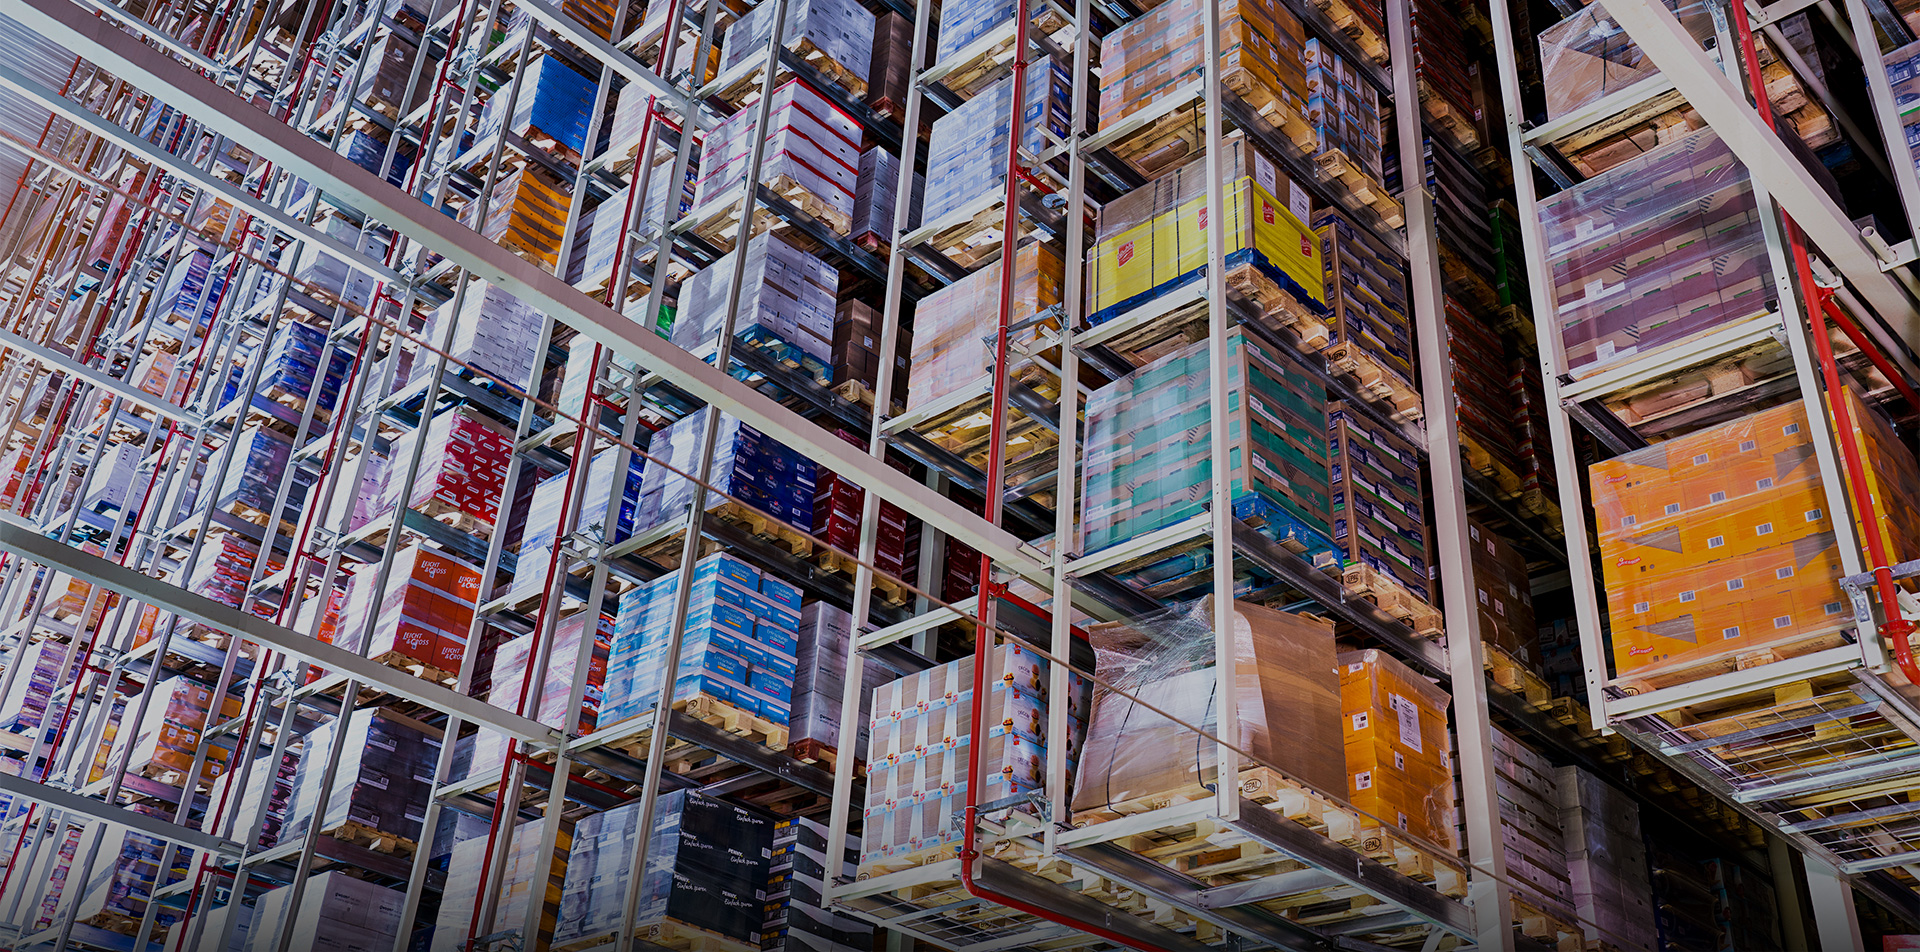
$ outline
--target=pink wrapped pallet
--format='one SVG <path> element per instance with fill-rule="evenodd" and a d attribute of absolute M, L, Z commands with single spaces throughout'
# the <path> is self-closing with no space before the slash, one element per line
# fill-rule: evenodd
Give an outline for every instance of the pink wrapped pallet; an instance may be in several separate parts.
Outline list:
<path fill-rule="evenodd" d="M 861 133 L 857 122 L 799 79 L 791 80 L 774 92 L 769 114 L 760 180 L 842 234 L 849 232 L 859 168 Z M 700 179 L 696 182 L 695 218 L 720 209 L 722 204 L 737 201 L 737 189 L 747 172 L 756 110 L 745 108 L 715 128 L 706 139 Z"/>

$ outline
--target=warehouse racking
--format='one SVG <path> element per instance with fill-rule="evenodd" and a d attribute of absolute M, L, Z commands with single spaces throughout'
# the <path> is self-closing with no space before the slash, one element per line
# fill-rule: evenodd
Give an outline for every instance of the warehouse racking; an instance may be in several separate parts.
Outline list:
<path fill-rule="evenodd" d="M 1746 937 L 1771 891 L 1792 897 L 1800 849 L 1824 947 L 1859 944 L 1847 887 L 1914 918 L 1904 784 L 1914 769 L 1902 619 L 1873 613 L 1882 549 L 1833 519 L 1851 618 L 1671 686 L 1607 666 L 1623 626 L 1594 570 L 1585 466 L 1795 395 L 1818 407 L 1847 373 L 1867 383 L 1855 414 L 1908 406 L 1913 246 L 1890 216 L 1860 229 L 1790 145 L 1836 128 L 1917 207 L 1920 178 L 1862 130 L 1899 143 L 1903 21 L 1865 3 L 1687 9 L 1622 0 L 1560 14 L 1612 19 L 1657 71 L 1539 123 L 1526 4 L 1361 4 L 799 2 L 130 3 L 38 1 L 7 10 L 9 149 L 28 160 L 0 228 L 8 258 L 2 698 L 27 697 L 8 732 L 0 919 L 14 948 L 293 948 L 332 928 L 375 933 L 382 948 L 737 949 L 758 942 L 657 879 L 670 866 L 735 911 L 775 870 L 737 887 L 699 849 L 768 850 L 844 939 L 955 948 L 1684 947 L 1682 902 L 1648 941 L 1551 867 L 1648 899 L 1696 874 Z M 1698 115 L 1746 170 L 1773 299 L 1714 330 L 1590 372 L 1567 358 L 1545 181 L 1573 196 Z M 1323 746 L 1355 715 L 1429 740 L 1392 749 L 1440 772 L 1425 792 L 1459 812 L 1397 819 L 1390 793 L 1340 780 L 1357 761 L 1284 748 L 1244 723 L 1321 723 L 1302 743 Z M 1717 819 L 1724 858 L 1690 872 L 1677 844 L 1617 875 L 1551 829 L 1614 835 L 1609 817 Z M 1152 431 L 1191 494 L 1129 524 L 1100 509 L 1122 446 Z M 927 788 L 924 749 L 856 757 L 869 708 L 935 690 L 948 789 Z M 1568 599 L 1585 691 L 1555 693 L 1498 599 Z M 1300 103 L 1264 59 L 1121 93 L 1153 31 L 1177 32 L 1199 61 L 1298 44 Z M 1201 764 L 1164 785 L 1084 799 L 1088 774 L 1129 780 L 1103 715 L 1145 718 L 1149 737 Z M 1816 11 L 1852 37 L 1873 94 L 1866 125 L 1787 35 Z M 1861 447 L 1805 416 L 1829 514 L 1871 510 L 1847 478 Z M 1287 479 L 1254 473 L 1251 404 L 1319 413 L 1261 461 Z M 898 157 L 887 224 L 851 221 L 872 150 Z M 759 677 L 791 689 L 802 643 L 816 651 L 809 743 Z M 864 309 L 870 379 L 840 380 L 852 304 Z M 1272 686 L 1241 667 L 1332 668 L 1337 634 L 1342 677 Z M 884 78 L 843 42 L 888 17 Z M 910 842 L 895 837 L 886 790 L 915 798 Z M 1511 419 L 1447 411 L 1495 394 Z M 989 784 L 985 751 L 1030 757 Z M 729 630 L 723 599 L 749 598 L 754 618 Z M 315 917 L 268 929 L 276 907 Z"/>

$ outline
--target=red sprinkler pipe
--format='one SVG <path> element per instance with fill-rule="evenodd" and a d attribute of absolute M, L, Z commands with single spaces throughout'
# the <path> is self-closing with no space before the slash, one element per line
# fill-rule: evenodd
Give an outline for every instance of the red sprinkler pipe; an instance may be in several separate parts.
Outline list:
<path fill-rule="evenodd" d="M 1830 313 L 1857 346 L 1883 368 L 1884 354 L 1831 302 L 1831 290 L 1815 285 L 1802 233 L 1790 216 L 1783 211 L 1784 228 L 1793 252 L 1796 278 L 1812 297 L 1808 320 L 1825 387 L 1825 393 L 1846 472 L 1848 496 L 1864 527 L 1865 543 L 1885 617 L 1877 632 L 1890 646 L 1899 667 L 1910 683 L 1920 687 L 1920 664 L 1916 664 L 1910 641 L 1916 625 L 1904 617 L 1898 603 L 1886 541 L 1879 524 L 1864 465 L 1852 435 L 1851 413 L 1841 395 L 1843 385 L 1827 329 L 1827 318 Z M 1760 69 L 1755 42 L 1744 3 L 1730 4 L 1756 108 L 1772 130 L 1778 128 Z M 1888 373 L 1911 402 L 1913 392 L 1898 374 Z"/>
<path fill-rule="evenodd" d="M 990 524 L 999 525 L 1003 508 L 1004 442 L 1009 371 L 1007 361 L 1014 282 L 1014 256 L 1019 235 L 1017 194 L 1021 182 L 1032 175 L 1021 164 L 1022 117 L 1025 98 L 1030 14 L 1028 0 L 1017 0 L 1015 12 L 1015 57 L 1011 82 L 1011 100 L 1002 239 L 1000 295 L 995 332 L 995 356 L 991 397 L 991 420 L 983 515 Z M 1078 930 L 1116 944 L 1149 952 L 1167 952 L 1095 922 L 1074 918 L 986 886 L 978 880 L 975 868 L 980 857 L 977 833 L 984 744 L 970 744 L 966 792 L 964 796 L 960 883 L 969 895 Z M 984 723 L 986 701 L 989 695 L 987 675 L 995 639 L 993 605 L 999 587 L 992 582 L 992 557 L 981 553 L 976 616 L 972 723 L 978 731 Z"/>

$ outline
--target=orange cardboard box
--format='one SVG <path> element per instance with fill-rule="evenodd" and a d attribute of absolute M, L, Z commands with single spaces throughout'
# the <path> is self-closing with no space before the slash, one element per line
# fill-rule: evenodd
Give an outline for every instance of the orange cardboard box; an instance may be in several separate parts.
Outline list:
<path fill-rule="evenodd" d="M 1377 649 L 1343 653 L 1338 657 L 1341 685 L 1343 742 L 1347 763 L 1349 800 L 1375 818 L 1444 847 L 1453 846 L 1454 809 L 1447 693 Z"/>

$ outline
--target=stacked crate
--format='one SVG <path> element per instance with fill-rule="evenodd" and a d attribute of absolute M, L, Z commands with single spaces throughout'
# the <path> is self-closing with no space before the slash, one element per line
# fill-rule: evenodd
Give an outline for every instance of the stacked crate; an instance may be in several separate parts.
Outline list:
<path fill-rule="evenodd" d="M 485 217 L 480 219 L 478 199 L 461 208 L 457 219 L 489 240 L 498 243 L 528 261 L 550 272 L 557 271 L 568 210 L 573 197 L 568 186 L 538 163 L 528 162 L 498 180 L 489 196 Z"/>
<path fill-rule="evenodd" d="M 1012 79 L 1010 75 L 962 104 L 934 123 L 928 146 L 925 177 L 926 197 L 922 220 L 932 225 L 963 209 L 979 207 L 979 200 L 988 195 L 999 196 L 1004 192 L 1011 135 Z M 1020 148 L 1033 155 L 1042 152 L 1049 137 L 1062 141 L 1070 134 L 1072 78 L 1064 66 L 1050 57 L 1027 66 Z"/>
<path fill-rule="evenodd" d="M 1341 400 L 1327 405 L 1331 537 L 1343 566 L 1363 565 L 1372 570 L 1371 588 L 1379 598 L 1383 588 L 1397 587 L 1430 606 L 1435 600 L 1430 590 L 1430 541 L 1427 534 L 1419 452 L 1409 440 L 1356 414 Z"/>
<path fill-rule="evenodd" d="M 334 346 L 329 353 L 326 332 L 307 324 L 289 320 L 281 329 L 260 359 L 263 365 L 257 392 L 269 399 L 284 399 L 303 409 L 310 400 L 315 404 L 315 421 L 325 421 L 330 417 L 355 357 L 349 349 Z M 320 370 L 323 353 L 326 357 L 324 373 Z"/>
<path fill-rule="evenodd" d="M 717 553 L 697 563 L 691 585 L 673 697 L 675 703 L 704 695 L 783 728 L 789 723 L 802 607 L 800 590 L 724 553 Z M 606 679 L 606 695 L 600 719 L 609 725 L 650 712 L 662 691 L 668 639 L 674 620 L 679 573 L 672 573 L 629 591 L 620 600 Z"/>
<path fill-rule="evenodd" d="M 908 407 L 926 407 L 952 395 L 977 390 L 983 377 L 992 372 L 995 348 L 991 342 L 1001 305 L 1002 275 L 999 266 L 976 271 L 917 302 L 911 352 Z M 1007 341 L 1010 356 L 1037 341 L 1048 326 L 1058 327 L 1058 319 L 1031 320 L 1041 312 L 1062 301 L 1064 265 L 1059 253 L 1046 244 L 1034 243 L 1019 248 L 1013 255 L 1013 299 L 1007 307 L 1010 330 Z"/>
<path fill-rule="evenodd" d="M 421 839 L 424 805 L 428 802 L 440 745 L 439 735 L 419 723 L 382 709 L 361 708 L 304 736 L 304 749 L 287 812 L 284 838 L 301 835 L 315 827 L 323 834 L 371 844 L 398 855 L 410 855 Z M 342 751 L 330 786 L 324 782 L 331 749 L 337 745 Z"/>
<path fill-rule="evenodd" d="M 1492 759 L 1500 814 L 1500 833 L 1508 877 L 1514 882 L 1516 898 L 1562 922 L 1573 922 L 1576 915 L 1561 813 L 1562 800 L 1555 767 L 1545 758 L 1496 725 L 1493 729 Z"/>
<path fill-rule="evenodd" d="M 1447 849 L 1452 847 L 1456 827 L 1451 742 L 1448 726 L 1449 695 L 1378 648 L 1339 654 L 1340 690 L 1348 801 L 1375 820 Z"/>
<path fill-rule="evenodd" d="M 955 818 L 965 802 L 988 803 L 1045 788 L 1048 663 L 1028 649 L 1005 643 L 995 649 L 994 670 L 1000 673 L 983 708 L 988 727 L 982 733 L 973 722 L 974 659 L 969 656 L 884 685 L 874 691 L 862 847 L 858 868 L 860 878 L 955 854 L 964 830 Z M 972 745 L 981 744 L 983 788 L 968 792 L 966 782 Z M 1083 692 L 1075 690 L 1079 721 L 1070 732 L 1084 735 L 1086 710 Z M 1069 771 L 1077 758 L 1072 743 L 1068 743 Z"/>
<path fill-rule="evenodd" d="M 844 610 L 821 601 L 804 605 L 797 637 L 796 661 L 789 732 L 789 751 L 800 759 L 810 761 L 836 761 L 841 739 L 841 712 L 845 678 L 853 649 L 852 616 Z M 890 672 L 869 657 L 862 657 L 861 716 L 854 755 L 858 762 L 866 761 L 872 691 L 892 678 Z"/>
<path fill-rule="evenodd" d="M 1463 150 L 1473 151 L 1482 145 L 1479 127 L 1481 116 L 1476 90 L 1479 84 L 1479 65 L 1469 47 L 1462 18 L 1455 8 L 1456 2 L 1422 1 L 1411 4 L 1414 57 L 1421 105 L 1434 126 L 1445 130 Z"/>
<path fill-rule="evenodd" d="M 641 900 L 634 919 L 637 936 L 657 946 L 692 948 L 718 947 L 708 932 L 733 943 L 757 944 L 772 843 L 770 819 L 689 789 L 662 793 L 651 832 L 639 829 L 641 804 L 636 802 L 585 817 L 575 826 L 554 942 L 563 946 L 616 932 L 623 921 L 639 837 L 648 837 L 647 861 L 637 890 Z"/>
<path fill-rule="evenodd" d="M 1327 355 L 1333 365 L 1359 380 L 1364 395 L 1387 403 L 1397 415 L 1420 416 L 1419 394 L 1414 388 L 1414 348 L 1405 277 L 1396 254 L 1334 207 L 1317 210 L 1311 222 L 1320 242 L 1326 302 L 1331 311 Z"/>
<path fill-rule="evenodd" d="M 732 417 L 721 414 L 708 485 L 792 526 L 811 526 L 817 469 L 815 462 Z M 709 405 L 654 433 L 648 453 L 662 464 L 645 468 L 634 524 L 637 530 L 649 529 L 684 517 L 692 505 L 696 486 L 682 473 L 696 474 L 705 434 L 706 414 L 717 412 Z M 704 505 L 711 510 L 735 505 L 727 499 L 709 491 Z"/>
<path fill-rule="evenodd" d="M 230 753 L 228 748 L 203 743 L 203 732 L 211 726 L 241 716 L 240 699 L 222 695 L 217 706 L 215 693 L 210 687 L 184 676 L 173 676 L 148 687 L 152 693 L 140 721 L 122 730 L 116 739 L 110 763 L 125 763 L 127 772 L 158 778 L 169 778 L 174 785 L 210 782 L 225 772 Z M 198 752 L 204 747 L 206 755 L 197 777 L 189 778 Z"/>
<path fill-rule="evenodd" d="M 1537 672 L 1543 669 L 1532 603 L 1530 577 L 1527 560 L 1514 545 L 1501 535 L 1487 530 L 1479 522 L 1469 519 L 1467 527 L 1473 580 L 1482 641 L 1500 651 L 1516 662 Z"/>
<path fill-rule="evenodd" d="M 858 98 L 868 91 L 875 33 L 875 16 L 855 0 L 789 0 L 781 37 L 785 47 Z M 726 72 L 762 52 L 772 33 L 774 6 L 757 5 L 746 12 L 725 31 L 720 71 Z"/>
<path fill-rule="evenodd" d="M 907 16 L 894 12 L 880 17 L 876 22 L 872 42 L 872 55 L 867 75 L 868 86 L 865 102 L 877 113 L 885 117 L 898 119 L 904 113 L 912 56 L 913 23 Z"/>
<path fill-rule="evenodd" d="M 794 365 L 823 385 L 832 383 L 834 316 L 840 276 L 830 264 L 769 231 L 747 242 L 737 310 L 732 329 L 736 347 L 751 346 L 782 362 Z M 727 306 L 739 250 L 735 250 L 693 276 L 680 290 L 680 317 L 672 324 L 671 339 L 679 347 L 712 359 L 728 310 Z"/>
<path fill-rule="evenodd" d="M 456 527 L 490 534 L 499 515 L 498 509 L 513 448 L 512 430 L 472 408 L 462 406 L 437 415 L 424 427 L 416 427 L 393 444 L 392 457 L 403 460 L 413 452 L 415 442 L 421 443 L 421 455 L 412 486 L 401 485 L 402 467 L 390 467 L 379 505 L 382 513 L 404 508 L 454 520 Z"/>
<path fill-rule="evenodd" d="M 1208 343 L 1200 340 L 1092 393 L 1087 403 L 1084 541 L 1087 552 L 1097 551 L 1205 512 L 1210 459 L 1208 372 Z M 1231 476 L 1235 516 L 1259 526 L 1263 535 L 1294 548 L 1315 564 L 1339 564 L 1339 548 L 1332 543 L 1327 400 L 1324 386 L 1291 355 L 1236 329 L 1228 339 L 1229 429 L 1234 470 Z M 1205 568 L 1205 548 L 1152 576 L 1183 574 Z"/>
<path fill-rule="evenodd" d="M 1590 475 L 1617 674 L 1636 677 L 1737 658 L 1771 658 L 1853 622 L 1840 586 L 1840 552 L 1813 450 L 1813 436 L 1804 404 L 1796 401 L 1592 465 Z M 1856 430 L 1839 435 L 1860 447 L 1879 505 L 1875 514 L 1894 563 L 1920 555 L 1920 468 L 1889 426 L 1848 391 L 1843 390 Z"/>
<path fill-rule="evenodd" d="M 585 487 L 571 523 L 577 533 L 597 543 L 615 544 L 631 536 L 643 479 L 645 456 L 629 454 L 616 522 L 609 528 L 605 524 L 619 458 L 625 451 L 620 447 L 611 447 L 598 452 L 589 463 Z M 516 600 L 537 594 L 548 580 L 546 575 L 569 486 L 568 474 L 562 472 L 539 481 L 521 523 L 525 528 L 516 552 L 516 571 L 510 593 Z"/>
<path fill-rule="evenodd" d="M 1562 343 L 1567 370 L 1577 377 L 1691 339 L 1727 322 L 1765 312 L 1775 294 L 1749 173 L 1711 129 L 1696 132 L 1547 198 L 1538 204 L 1556 308 L 1552 321 Z"/>
<path fill-rule="evenodd" d="M 577 162 L 586 149 L 586 138 L 598 89 L 597 83 L 582 76 L 553 55 L 541 54 L 517 70 L 515 87 L 511 95 L 500 93 L 489 98 L 481 115 L 476 136 L 483 140 L 503 131 L 523 137 L 539 147 L 550 141 L 562 157 Z M 508 112 L 509 97 L 512 101 L 512 111 Z"/>
<path fill-rule="evenodd" d="M 774 91 L 765 128 L 760 182 L 844 236 L 850 228 L 862 136 L 858 122 L 801 79 L 791 79 Z M 758 110 L 744 108 L 714 128 L 703 143 L 702 174 L 696 185 L 695 218 L 740 203 L 739 189 L 749 168 Z"/>
<path fill-rule="evenodd" d="M 1207 229 L 1202 225 L 1208 204 L 1206 160 L 1200 157 L 1101 207 L 1089 267 L 1089 323 L 1100 324 L 1159 296 L 1203 278 L 1208 251 Z M 1305 223 L 1311 214 L 1310 199 L 1267 157 L 1237 133 L 1223 141 L 1226 259 L 1230 286 L 1247 286 L 1234 275 L 1245 265 L 1284 292 L 1261 302 L 1262 318 L 1271 323 L 1305 323 L 1297 329 L 1303 338 L 1321 338 L 1323 333 L 1311 329 L 1326 310 L 1327 283 L 1319 241 Z"/>
<path fill-rule="evenodd" d="M 378 604 L 374 604 L 375 573 L 356 577 L 347 600 L 345 630 L 336 636 L 335 644 L 386 665 L 414 671 L 429 680 L 448 681 L 460 670 L 480 588 L 480 570 L 453 554 L 417 542 L 396 553 L 390 574 Z M 369 620 L 372 626 L 369 642 L 362 648 Z"/>
<path fill-rule="evenodd" d="M 91 877 L 84 882 L 67 884 L 74 889 L 73 895 L 60 895 L 56 917 L 71 915 L 73 921 L 124 933 L 138 927 L 156 890 L 183 881 L 188 875 L 194 851 L 184 848 L 176 849 L 164 874 L 159 865 L 168 842 L 120 824 L 100 821 L 80 841 L 91 847 Z M 56 863 L 48 876 L 64 880 L 77 876 L 86 857 L 75 857 Z M 155 923 L 164 928 L 179 920 L 179 914 L 164 906 L 155 912 Z M 142 804 L 129 809 L 162 819 L 171 818 L 158 804 Z"/>
<path fill-rule="evenodd" d="M 368 45 L 363 56 L 358 86 L 351 91 L 351 98 L 368 103 L 391 118 L 426 103 L 438 73 L 439 57 L 430 52 L 426 63 L 420 65 L 418 77 L 409 85 L 418 51 L 414 44 L 391 30 L 381 30 Z"/>
<path fill-rule="evenodd" d="M 405 920 L 406 892 L 390 889 L 356 878 L 343 870 L 332 870 L 314 875 L 306 884 L 297 908 L 291 907 L 294 886 L 286 886 L 264 892 L 257 902 L 247 934 L 246 952 L 267 952 L 278 949 L 283 935 L 293 937 L 287 952 L 350 952 L 376 949 L 390 944 Z"/>
<path fill-rule="evenodd" d="M 829 909 L 825 896 L 825 883 L 836 880 L 851 881 L 856 874 L 860 837 L 850 835 L 846 849 L 837 864 L 830 859 L 827 826 L 806 818 L 775 820 L 760 946 L 761 952 L 872 952 L 876 932 L 871 923 Z"/>

